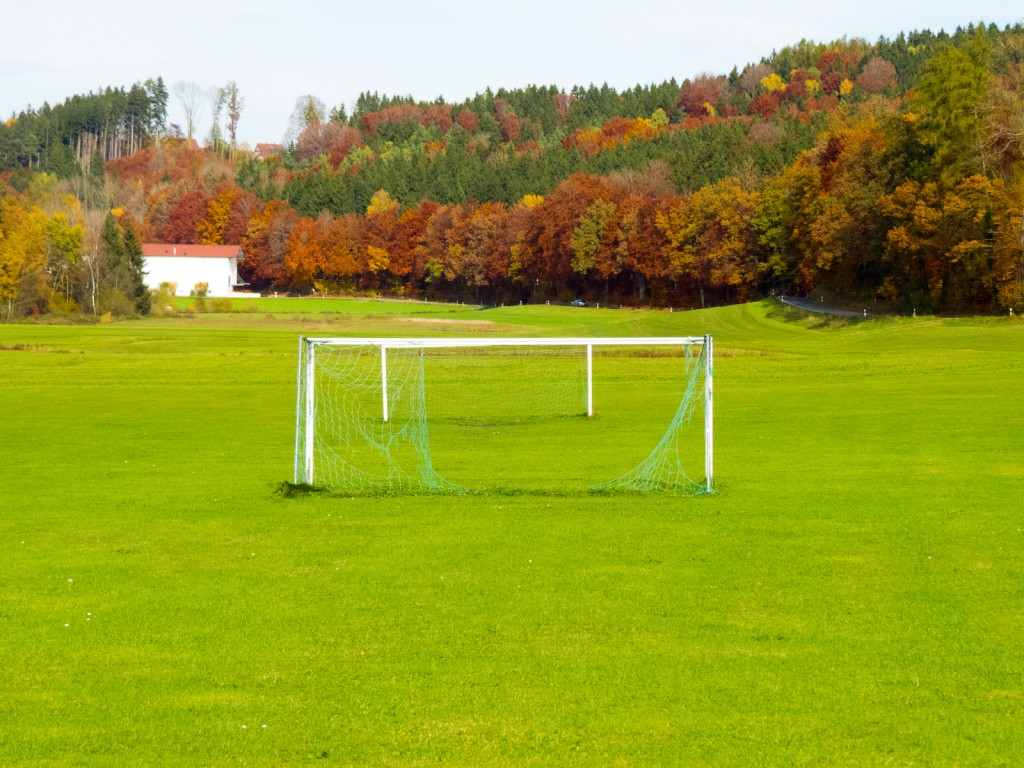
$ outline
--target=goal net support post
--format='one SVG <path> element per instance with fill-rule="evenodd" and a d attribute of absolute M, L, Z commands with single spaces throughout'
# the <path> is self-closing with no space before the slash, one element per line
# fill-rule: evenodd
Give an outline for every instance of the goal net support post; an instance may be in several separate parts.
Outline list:
<path fill-rule="evenodd" d="M 567 349 L 582 358 L 582 396 L 574 408 L 571 394 L 561 407 L 564 415 L 594 416 L 594 349 L 683 349 L 685 389 L 675 415 L 661 441 L 644 461 L 619 478 L 590 487 L 594 489 L 634 491 L 672 490 L 695 494 L 713 492 L 713 400 L 712 337 L 502 338 L 299 338 L 294 469 L 294 483 L 304 483 L 336 490 L 460 490 L 462 486 L 446 481 L 433 467 L 427 427 L 433 414 L 428 413 L 424 356 L 516 355 L 539 354 L 564 355 Z M 704 478 L 697 482 L 686 475 L 679 457 L 682 428 L 698 408 L 704 412 Z M 529 376 L 515 369 L 506 380 L 498 381 L 491 400 L 500 405 L 507 391 Z M 488 357 L 483 357 L 477 367 L 461 372 L 467 376 L 487 375 Z M 458 385 L 459 401 L 464 390 L 476 381 L 471 379 Z M 448 412 L 448 420 L 464 418 L 458 412 Z"/>

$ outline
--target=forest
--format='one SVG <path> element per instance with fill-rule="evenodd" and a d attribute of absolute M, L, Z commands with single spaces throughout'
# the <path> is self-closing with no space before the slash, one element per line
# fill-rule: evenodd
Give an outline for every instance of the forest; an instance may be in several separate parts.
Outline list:
<path fill-rule="evenodd" d="M 610 305 L 692 308 L 744 301 L 772 294 L 813 295 L 856 307 L 868 302 L 881 312 L 1024 312 L 1024 26 L 969 25 L 950 34 L 925 30 L 877 40 L 801 41 L 740 69 L 618 91 L 606 85 L 581 87 L 535 86 L 477 94 L 460 104 L 365 93 L 348 109 L 307 94 L 296 101 L 281 150 L 260 154 L 235 140 L 245 101 L 234 82 L 201 95 L 193 84 L 166 85 L 161 77 L 20 112 L 0 124 L 0 318 L 49 314 L 148 313 L 138 242 L 240 244 L 246 257 L 239 271 L 252 290 L 422 297 L 487 304 L 584 300 Z M 198 98 L 209 98 L 213 124 L 201 138 L 193 118 Z M 184 108 L 186 126 L 168 124 L 168 107 L 173 97 Z"/>

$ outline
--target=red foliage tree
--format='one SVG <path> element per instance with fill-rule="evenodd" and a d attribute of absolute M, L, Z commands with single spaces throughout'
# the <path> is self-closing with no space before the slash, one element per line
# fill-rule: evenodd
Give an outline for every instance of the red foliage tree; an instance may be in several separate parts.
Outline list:
<path fill-rule="evenodd" d="M 703 74 L 698 76 L 692 80 L 685 81 L 681 89 L 677 106 L 683 108 L 688 116 L 694 117 L 711 116 L 713 112 L 708 109 L 709 105 L 713 110 L 718 110 L 727 88 L 726 77 Z"/>
<path fill-rule="evenodd" d="M 296 157 L 301 161 L 314 160 L 322 155 L 327 156 L 333 167 L 337 167 L 352 148 L 361 142 L 361 135 L 358 129 L 332 122 L 309 125 L 299 136 L 296 145 Z"/>
<path fill-rule="evenodd" d="M 239 265 L 239 272 L 242 279 L 256 287 L 265 287 L 286 283 L 286 272 L 284 268 L 285 248 L 292 231 L 297 226 L 300 216 L 283 200 L 271 200 L 263 209 L 252 216 L 242 245 L 245 258 Z"/>
<path fill-rule="evenodd" d="M 779 110 L 781 102 L 781 92 L 777 91 L 760 94 L 753 99 L 749 106 L 749 114 L 762 116 L 766 121 Z"/>
<path fill-rule="evenodd" d="M 171 209 L 168 215 L 166 223 L 158 234 L 161 242 L 168 243 L 188 244 L 198 242 L 197 227 L 206 215 L 209 199 L 205 193 L 200 191 L 194 191 L 183 196 Z"/>
<path fill-rule="evenodd" d="M 472 133 L 478 130 L 480 122 L 478 116 L 470 110 L 462 109 L 456 118 L 455 122 L 467 132 Z"/>
<path fill-rule="evenodd" d="M 423 266 L 421 245 L 429 220 L 441 205 L 433 201 L 425 201 L 416 208 L 407 210 L 398 217 L 391 255 L 391 265 L 390 270 L 392 274 L 403 278 L 420 279 L 423 275 Z"/>
<path fill-rule="evenodd" d="M 322 233 L 323 225 L 306 218 L 300 218 L 290 233 L 285 245 L 283 266 L 289 283 L 295 287 L 307 287 L 320 273 L 325 260 Z M 325 226 L 329 229 L 330 223 L 325 222 Z"/>
<path fill-rule="evenodd" d="M 351 213 L 334 220 L 327 235 L 327 242 L 324 249 L 325 260 L 322 266 L 322 275 L 329 280 L 350 280 L 355 278 L 360 270 L 360 263 L 362 219 L 357 215 Z"/>
<path fill-rule="evenodd" d="M 425 127 L 435 126 L 442 136 L 446 134 L 451 128 L 453 124 L 452 111 L 452 105 L 446 104 L 432 105 L 427 108 L 423 117 L 423 123 Z"/>
<path fill-rule="evenodd" d="M 424 123 L 424 113 L 421 107 L 414 104 L 398 104 L 379 111 L 366 114 L 362 119 L 365 130 L 371 134 L 375 134 L 383 125 L 399 123 Z"/>
<path fill-rule="evenodd" d="M 821 82 L 822 91 L 827 94 L 839 94 L 843 81 L 847 79 L 844 73 L 836 71 L 832 71 L 823 75 Z"/>

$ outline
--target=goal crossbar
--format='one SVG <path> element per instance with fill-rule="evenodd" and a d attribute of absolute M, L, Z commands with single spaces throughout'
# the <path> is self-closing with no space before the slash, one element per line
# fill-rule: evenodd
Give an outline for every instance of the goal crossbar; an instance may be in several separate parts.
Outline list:
<path fill-rule="evenodd" d="M 713 399 L 712 336 L 614 337 L 500 337 L 496 338 L 464 337 L 300 337 L 297 406 L 295 481 L 299 483 L 300 473 L 308 479 L 314 476 L 313 422 L 315 394 L 310 383 L 303 391 L 302 380 L 312 382 L 316 347 L 376 347 L 380 349 L 381 413 L 384 423 L 389 420 L 387 349 L 441 349 L 526 346 L 586 347 L 586 416 L 593 416 L 593 347 L 621 346 L 704 347 L 703 353 L 706 359 L 703 387 L 706 492 L 713 492 Z M 299 423 L 298 414 L 304 412 L 306 423 Z M 305 457 L 300 463 L 299 454 Z"/>
<path fill-rule="evenodd" d="M 397 337 L 385 338 L 327 337 L 323 338 L 303 337 L 299 342 L 311 345 L 342 346 L 380 346 L 390 348 L 446 348 L 469 347 L 511 346 L 681 346 L 705 344 L 711 340 L 709 336 L 690 337 L 532 337 L 512 338 L 508 337 L 492 338 L 468 337 Z"/>

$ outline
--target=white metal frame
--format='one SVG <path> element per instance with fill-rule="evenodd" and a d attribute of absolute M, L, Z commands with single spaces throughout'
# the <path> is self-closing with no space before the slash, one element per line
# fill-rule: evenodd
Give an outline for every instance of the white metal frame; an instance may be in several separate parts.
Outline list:
<path fill-rule="evenodd" d="M 302 447 L 305 458 L 305 477 L 311 480 L 314 476 L 314 455 L 315 392 L 313 388 L 316 346 L 375 346 L 380 349 L 382 390 L 382 419 L 388 421 L 389 409 L 387 390 L 387 349 L 414 349 L 515 346 L 585 346 L 587 371 L 587 417 L 593 416 L 593 346 L 678 346 L 703 345 L 707 356 L 704 389 L 705 427 L 705 464 L 707 491 L 712 492 L 713 462 L 713 342 L 710 335 L 692 337 L 601 337 L 495 338 L 411 337 L 381 338 L 299 337 L 299 387 L 300 391 L 304 364 L 307 386 L 305 394 L 305 446 L 300 446 L 301 424 L 296 424 L 296 446 L 295 481 L 299 476 L 299 452 Z M 297 410 L 301 411 L 303 392 L 297 394 Z"/>

